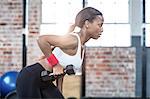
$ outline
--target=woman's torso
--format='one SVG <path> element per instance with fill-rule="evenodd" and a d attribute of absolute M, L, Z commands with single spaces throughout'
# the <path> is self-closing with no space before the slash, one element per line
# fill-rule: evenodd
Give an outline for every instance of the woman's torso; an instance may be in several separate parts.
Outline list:
<path fill-rule="evenodd" d="M 64 51 L 62 50 L 58 47 L 55 48 L 52 53 L 55 55 L 59 62 L 59 64 L 63 66 L 64 68 L 68 65 L 73 65 L 75 70 L 77 73 L 81 73 L 81 68 L 83 60 L 84 55 L 83 54 L 84 54 L 84 50 L 82 51 L 81 42 L 80 39 L 79 35 L 75 33 L 71 33 L 71 35 L 73 35 L 77 37 L 78 41 L 78 45 L 76 50 L 71 50 L 73 49 L 66 50 Z M 41 63 L 42 65 L 46 70 L 50 70 L 51 71 L 49 67 L 48 63 L 46 59 L 43 59 L 39 61 L 40 65 Z M 66 53 L 68 52 L 75 52 L 73 51 L 77 52 L 73 55 L 70 55 Z M 81 51 L 82 52 L 82 56 L 81 53 Z"/>
<path fill-rule="evenodd" d="M 77 37 L 78 42 L 77 46 L 78 44 L 75 55 L 69 55 L 65 53 L 65 52 L 58 47 L 56 47 L 53 51 L 53 55 L 54 53 L 56 57 L 59 61 L 59 62 L 64 68 L 68 65 L 73 65 L 75 70 L 77 71 L 75 72 L 81 72 L 81 68 L 83 60 L 83 55 L 82 55 L 81 54 L 82 49 L 81 47 L 81 43 L 79 35 L 75 33 L 71 33 L 71 35 L 73 35 Z M 84 54 L 84 52 L 82 53 L 82 54 Z"/>

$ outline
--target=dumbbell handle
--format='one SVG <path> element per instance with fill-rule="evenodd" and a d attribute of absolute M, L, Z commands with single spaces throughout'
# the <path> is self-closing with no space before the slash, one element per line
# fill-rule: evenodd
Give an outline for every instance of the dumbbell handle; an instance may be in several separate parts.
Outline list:
<path fill-rule="evenodd" d="M 64 68 L 64 73 L 58 75 L 54 75 L 54 73 L 53 72 L 49 74 L 50 80 L 51 78 L 53 82 L 54 80 L 62 77 L 67 74 L 67 70 L 65 69 Z"/>
<path fill-rule="evenodd" d="M 42 71 L 41 73 L 42 81 L 56 81 L 54 80 L 62 77 L 66 74 L 70 75 L 75 74 L 74 69 L 73 71 L 73 67 L 69 66 L 64 69 L 64 73 L 59 75 L 54 75 L 54 73 L 50 72 L 52 73 L 48 73 L 48 71 Z"/>
<path fill-rule="evenodd" d="M 42 81 L 54 81 L 59 78 L 63 77 L 66 73 L 65 70 L 63 74 L 56 75 L 55 76 L 53 72 L 49 74 L 48 73 L 47 71 L 42 71 Z"/>

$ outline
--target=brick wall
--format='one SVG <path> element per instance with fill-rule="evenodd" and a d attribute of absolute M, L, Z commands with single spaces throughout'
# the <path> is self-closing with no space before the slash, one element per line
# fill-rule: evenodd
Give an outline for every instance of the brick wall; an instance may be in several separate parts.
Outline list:
<path fill-rule="evenodd" d="M 86 61 L 85 65 L 86 71 L 86 96 L 89 97 L 131 97 L 135 96 L 135 84 L 136 80 L 135 73 L 136 75 L 135 62 L 135 48 L 87 48 L 86 53 Z"/>
<path fill-rule="evenodd" d="M 0 75 L 3 75 L 1 74 L 10 70 L 19 70 L 22 65 L 22 55 L 21 57 L 22 49 L 22 0 L 1 0 L 0 3 Z"/>
<path fill-rule="evenodd" d="M 29 9 L 28 14 L 29 12 L 28 20 L 29 24 L 28 22 L 28 28 L 29 32 L 28 36 L 28 40 L 27 53 L 28 53 L 27 56 L 27 65 L 29 65 L 35 63 L 40 55 L 42 55 L 42 53 L 37 44 L 37 41 L 36 41 L 39 35 L 40 30 L 41 14 L 41 0 L 29 0 Z"/>
<path fill-rule="evenodd" d="M 0 63 L 0 75 L 1 75 L 6 72 L 9 71 L 13 70 L 20 71 L 22 67 L 22 34 L 24 31 L 22 27 L 23 25 L 23 4 L 22 0 L 1 0 L 0 5 L 0 56 L 1 54 Z M 29 65 L 35 63 L 40 55 L 42 54 L 37 44 L 36 40 L 38 37 L 40 31 L 41 13 L 41 0 L 29 0 L 28 5 L 29 6 L 27 6 L 29 10 L 27 11 L 28 13 L 26 18 L 27 18 L 28 22 L 26 23 L 28 26 L 26 30 L 29 30 L 25 32 L 28 32 L 26 36 L 27 44 L 27 65 Z"/>

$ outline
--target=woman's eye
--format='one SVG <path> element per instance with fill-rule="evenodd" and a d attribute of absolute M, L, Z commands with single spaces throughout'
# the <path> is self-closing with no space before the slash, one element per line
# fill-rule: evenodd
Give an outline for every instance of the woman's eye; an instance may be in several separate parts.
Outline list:
<path fill-rule="evenodd" d="M 101 28 L 103 24 L 99 24 L 99 25 Z"/>

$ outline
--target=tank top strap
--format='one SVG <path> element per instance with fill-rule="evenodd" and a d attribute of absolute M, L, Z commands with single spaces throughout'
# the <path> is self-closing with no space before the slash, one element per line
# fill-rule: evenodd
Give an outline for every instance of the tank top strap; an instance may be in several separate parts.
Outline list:
<path fill-rule="evenodd" d="M 83 64 L 83 62 L 85 51 L 85 47 L 84 47 L 82 52 L 82 56 L 81 60 Z M 82 64 L 81 63 L 81 65 L 82 65 Z"/>
<path fill-rule="evenodd" d="M 75 33 L 71 33 L 71 34 L 76 36 L 78 39 L 78 47 L 77 54 L 75 55 L 80 55 L 81 59 L 82 63 L 83 62 L 85 51 L 85 46 L 82 47 L 84 47 L 82 52 L 82 56 L 81 53 L 81 49 L 82 45 L 81 47 L 81 41 L 79 35 Z"/>

